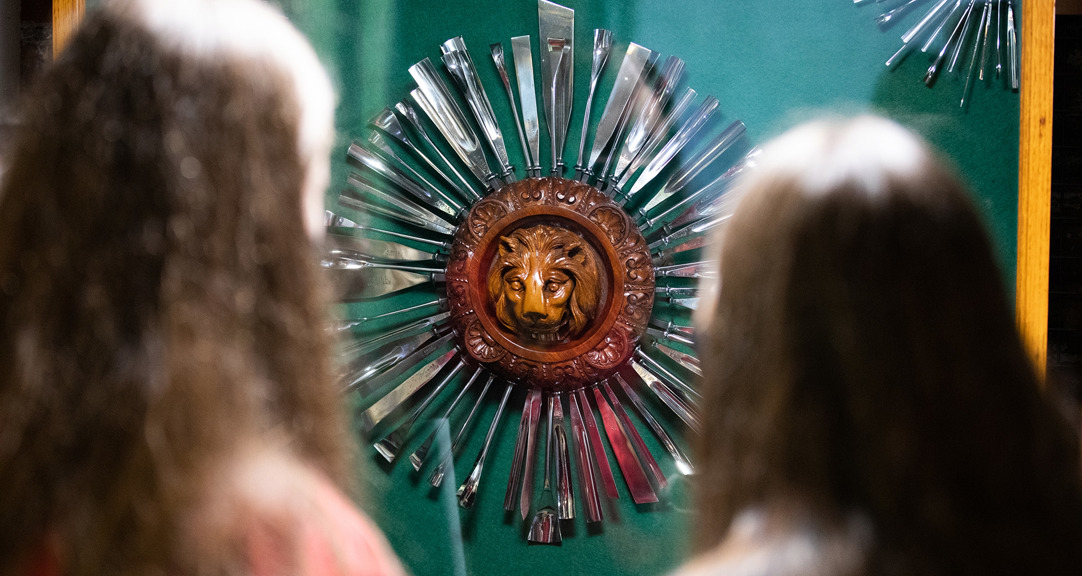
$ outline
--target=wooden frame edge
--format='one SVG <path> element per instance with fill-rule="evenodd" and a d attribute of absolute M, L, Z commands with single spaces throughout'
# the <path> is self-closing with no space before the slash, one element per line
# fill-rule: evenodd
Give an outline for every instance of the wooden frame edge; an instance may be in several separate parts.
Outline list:
<path fill-rule="evenodd" d="M 1055 4 L 1047 0 L 1022 0 L 1019 166 L 1019 188 L 1016 283 L 1016 320 L 1029 357 L 1043 382 L 1046 374 L 1048 319 L 1049 250 L 1050 234 L 1054 50 Z"/>
<path fill-rule="evenodd" d="M 61 52 L 82 19 L 85 12 L 85 0 L 52 0 L 53 54 L 54 58 Z"/>

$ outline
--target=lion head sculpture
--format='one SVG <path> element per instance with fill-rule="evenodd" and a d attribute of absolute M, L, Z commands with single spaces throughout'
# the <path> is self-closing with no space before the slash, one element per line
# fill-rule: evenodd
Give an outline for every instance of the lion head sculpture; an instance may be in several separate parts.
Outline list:
<path fill-rule="evenodd" d="M 517 230 L 499 239 L 498 253 L 488 277 L 488 292 L 500 322 L 518 335 L 540 342 L 554 342 L 581 334 L 597 313 L 600 287 L 597 267 L 591 252 L 582 238 L 565 229 L 546 225 L 538 225 Z"/>

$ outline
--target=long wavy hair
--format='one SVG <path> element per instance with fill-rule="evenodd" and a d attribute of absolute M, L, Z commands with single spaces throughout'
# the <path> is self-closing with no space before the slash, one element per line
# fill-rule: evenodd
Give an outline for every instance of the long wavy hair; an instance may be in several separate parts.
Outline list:
<path fill-rule="evenodd" d="M 312 49 L 280 14 L 249 0 L 117 3 L 91 13 L 29 97 L 3 182 L 0 200 L 0 518 L 0 573 L 19 573 L 19 564 L 51 542 L 66 574 L 146 574 L 151 568 L 182 571 L 201 561 L 178 550 L 178 526 L 209 489 L 206 480 L 246 442 L 276 442 L 343 485 L 348 467 L 344 418 L 330 384 L 327 341 L 323 331 L 325 308 L 312 246 L 302 215 L 302 191 L 313 181 L 312 166 L 329 145 L 334 93 Z"/>
<path fill-rule="evenodd" d="M 741 511 L 756 508 L 823 513 L 830 524 L 854 512 L 870 519 L 876 540 L 864 562 L 866 573 L 919 574 L 1082 574 L 1082 502 L 1077 441 L 1042 393 L 1014 327 L 1012 310 L 985 231 L 961 181 L 915 136 L 887 120 L 863 118 L 846 122 L 818 122 L 798 128 L 767 146 L 760 166 L 741 186 L 744 195 L 714 255 L 720 259 L 720 280 L 698 316 L 704 365 L 703 404 L 711 415 L 698 443 L 696 549 L 717 547 Z"/>

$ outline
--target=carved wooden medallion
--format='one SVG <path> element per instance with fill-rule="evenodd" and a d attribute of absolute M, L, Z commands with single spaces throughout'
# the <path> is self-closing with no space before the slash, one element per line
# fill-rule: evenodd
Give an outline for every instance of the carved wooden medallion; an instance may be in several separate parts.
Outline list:
<path fill-rule="evenodd" d="M 455 237 L 447 272 L 448 297 L 454 325 L 463 348 L 477 361 L 509 380 L 550 389 L 571 389 L 596 382 L 610 375 L 631 356 L 652 312 L 655 278 L 645 239 L 624 211 L 596 188 L 571 180 L 551 177 L 526 179 L 507 186 L 476 204 Z"/>

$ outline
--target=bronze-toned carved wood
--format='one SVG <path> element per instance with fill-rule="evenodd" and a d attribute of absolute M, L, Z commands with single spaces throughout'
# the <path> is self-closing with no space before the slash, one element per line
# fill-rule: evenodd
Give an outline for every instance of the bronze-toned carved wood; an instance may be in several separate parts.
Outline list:
<path fill-rule="evenodd" d="M 572 180 L 551 177 L 526 179 L 512 184 L 476 203 L 455 237 L 447 271 L 447 284 L 451 315 L 463 347 L 471 357 L 507 379 L 549 389 L 569 389 L 593 383 L 610 375 L 630 357 L 651 316 L 655 280 L 646 241 L 623 210 L 595 188 Z"/>

